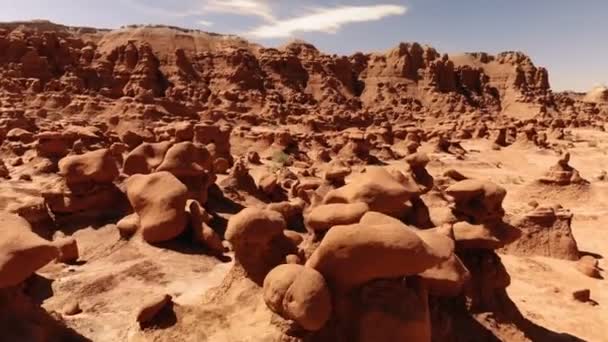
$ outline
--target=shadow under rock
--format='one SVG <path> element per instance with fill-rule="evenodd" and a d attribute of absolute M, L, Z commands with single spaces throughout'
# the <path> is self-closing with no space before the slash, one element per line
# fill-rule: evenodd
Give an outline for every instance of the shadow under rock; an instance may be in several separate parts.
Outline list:
<path fill-rule="evenodd" d="M 244 206 L 224 196 L 223 192 L 218 186 L 213 186 L 209 188 L 207 203 L 203 206 L 210 211 L 215 213 L 216 212 L 228 214 L 236 214 L 242 210 Z"/>
<path fill-rule="evenodd" d="M 0 342 L 36 342 L 40 341 L 53 342 L 93 342 L 76 331 L 68 327 L 60 320 L 32 301 L 33 300 L 18 288 L 0 289 L 0 325 L 1 329 Z"/>
<path fill-rule="evenodd" d="M 57 216 L 54 221 L 45 222 L 44 224 L 40 223 L 32 226 L 32 231 L 41 237 L 48 240 L 52 240 L 54 234 L 59 231 L 70 237 L 77 231 L 88 228 L 92 228 L 96 230 L 110 224 L 116 223 L 116 221 L 124 216 L 123 214 L 101 215 L 76 214 L 62 217 Z"/>
<path fill-rule="evenodd" d="M 605 258 L 601 255 L 593 252 L 584 251 L 580 251 L 579 253 L 581 257 L 586 256 L 591 256 L 597 259 L 601 259 Z"/>
<path fill-rule="evenodd" d="M 53 280 L 34 273 L 34 274 L 25 281 L 24 288 L 24 292 L 27 296 L 31 298 L 33 302 L 39 305 L 43 303 L 47 299 L 53 296 L 54 294 L 52 287 Z"/>
<path fill-rule="evenodd" d="M 562 333 L 550 330 L 535 323 L 524 317 L 512 300 L 508 299 L 505 304 L 505 312 L 508 314 L 494 316 L 498 322 L 511 323 L 518 327 L 520 331 L 524 333 L 526 337 L 535 342 L 587 342 L 585 340 L 573 335 L 566 333 Z"/>
<path fill-rule="evenodd" d="M 233 260 L 230 257 L 224 254 L 220 254 L 214 253 L 206 247 L 192 241 L 191 232 L 190 230 L 186 230 L 184 233 L 174 240 L 158 243 L 152 244 L 156 247 L 173 251 L 179 253 L 189 255 L 203 255 L 216 258 L 220 261 L 225 263 Z"/>
<path fill-rule="evenodd" d="M 527 340 L 535 342 L 585 342 L 587 341 L 570 334 L 557 332 L 538 325 L 523 316 L 513 301 L 507 298 L 502 299 L 500 306 L 496 312 L 479 313 L 485 318 L 478 317 L 474 318 L 464 305 L 456 300 L 434 297 L 429 297 L 429 303 L 431 307 L 431 315 L 433 331 L 432 342 L 497 342 L 510 340 L 502 334 L 498 334 L 485 326 L 500 326 L 507 327 L 504 333 L 509 334 L 510 327 L 515 328 L 513 340 L 522 340 L 516 335 L 523 334 Z M 488 324 L 482 324 L 479 320 L 488 321 Z"/>

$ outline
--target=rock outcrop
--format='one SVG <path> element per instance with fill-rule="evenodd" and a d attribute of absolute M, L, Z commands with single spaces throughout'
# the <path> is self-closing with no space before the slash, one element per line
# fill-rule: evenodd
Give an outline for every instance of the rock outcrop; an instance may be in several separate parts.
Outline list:
<path fill-rule="evenodd" d="M 573 215 L 571 212 L 558 206 L 554 207 L 548 206 L 540 206 L 513 222 L 514 226 L 521 230 L 522 236 L 517 240 L 507 246 L 502 250 L 506 253 L 523 256 L 527 256 L 536 255 L 569 260 L 579 260 L 579 252 L 576 241 L 573 235 L 571 227 Z"/>

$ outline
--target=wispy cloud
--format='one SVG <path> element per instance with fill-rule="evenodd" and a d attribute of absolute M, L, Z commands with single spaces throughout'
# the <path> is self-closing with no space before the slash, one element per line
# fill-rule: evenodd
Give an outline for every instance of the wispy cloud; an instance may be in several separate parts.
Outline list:
<path fill-rule="evenodd" d="M 402 15 L 406 13 L 407 9 L 405 6 L 380 4 L 381 5 L 363 6 L 345 6 L 334 8 L 328 8 L 318 9 L 311 14 L 282 20 L 276 20 L 256 28 L 249 32 L 247 35 L 258 38 L 286 38 L 292 36 L 297 32 L 316 32 L 335 33 L 345 25 L 351 23 L 373 21 L 379 20 L 387 16 Z"/>
<path fill-rule="evenodd" d="M 207 0 L 203 6 L 203 10 L 211 12 L 226 13 L 231 13 L 241 15 L 245 15 L 261 17 L 266 21 L 273 21 L 275 20 L 272 7 L 268 1 L 262 0 Z"/>
<path fill-rule="evenodd" d="M 191 6 L 183 6 L 183 8 L 166 7 L 155 4 L 148 1 L 142 0 L 119 0 L 123 3 L 135 10 L 145 12 L 151 15 L 158 16 L 168 16 L 174 18 L 182 18 L 192 16 L 198 16 L 204 14 L 193 5 Z"/>
<path fill-rule="evenodd" d="M 213 19 L 213 13 L 220 13 L 259 18 L 263 24 L 245 32 L 244 35 L 258 39 L 288 38 L 299 32 L 314 32 L 335 33 L 349 23 L 376 21 L 386 17 L 405 14 L 407 10 L 405 6 L 390 4 L 379 4 L 363 6 L 346 5 L 337 7 L 324 7 L 306 11 L 302 4 L 298 6 L 295 1 L 289 1 L 290 7 L 290 12 L 295 13 L 304 11 L 304 15 L 285 17 L 278 17 L 279 9 L 287 3 L 276 0 L 181 0 L 180 6 L 170 6 L 160 5 L 156 0 L 121 0 L 137 10 L 146 11 L 151 14 L 161 16 L 169 16 L 175 18 L 195 17 L 199 26 L 210 27 L 215 24 L 207 18 Z M 314 1 L 301 1 L 309 4 Z"/>

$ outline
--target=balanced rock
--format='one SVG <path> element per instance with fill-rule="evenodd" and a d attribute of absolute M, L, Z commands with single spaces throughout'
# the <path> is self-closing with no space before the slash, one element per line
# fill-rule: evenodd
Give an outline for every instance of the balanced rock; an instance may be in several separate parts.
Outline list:
<path fill-rule="evenodd" d="M 454 205 L 452 209 L 457 216 L 459 215 L 463 216 L 467 219 L 479 222 L 490 219 L 498 219 L 504 217 L 504 210 L 502 207 L 502 203 L 506 195 L 506 190 L 502 187 L 488 181 L 468 179 L 456 183 L 448 187 L 445 191 L 449 196 L 453 198 Z"/>
<path fill-rule="evenodd" d="M 428 244 L 419 237 L 415 231 L 404 228 L 402 224 L 365 225 L 359 224 L 344 226 L 336 226 L 329 230 L 319 246 L 311 256 L 305 265 L 320 271 L 331 286 L 346 290 L 378 278 L 392 278 L 411 275 L 420 273 L 446 260 L 453 252 L 453 244 L 451 250 L 440 247 Z M 430 238 L 431 243 L 438 241 Z"/>

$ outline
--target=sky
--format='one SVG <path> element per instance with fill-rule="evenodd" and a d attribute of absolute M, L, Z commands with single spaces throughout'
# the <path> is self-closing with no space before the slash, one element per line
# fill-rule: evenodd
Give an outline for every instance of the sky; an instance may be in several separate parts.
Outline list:
<path fill-rule="evenodd" d="M 548 68 L 553 90 L 567 90 L 586 91 L 595 86 L 608 83 L 608 0 L 327 0 L 55 0 L 0 0 L 0 21 L 43 19 L 67 25 L 115 28 L 131 24 L 162 24 L 227 34 L 235 34 L 266 46 L 278 46 L 294 39 L 304 39 L 326 53 L 349 54 L 358 51 L 369 52 L 386 50 L 402 42 L 418 42 L 432 46 L 442 53 L 482 51 L 493 53 L 515 50 L 529 54 L 536 65 Z"/>

